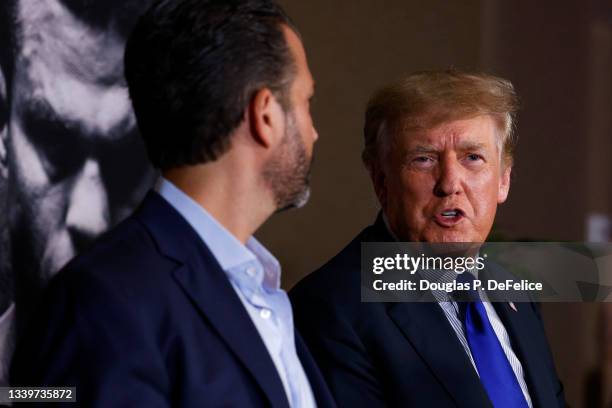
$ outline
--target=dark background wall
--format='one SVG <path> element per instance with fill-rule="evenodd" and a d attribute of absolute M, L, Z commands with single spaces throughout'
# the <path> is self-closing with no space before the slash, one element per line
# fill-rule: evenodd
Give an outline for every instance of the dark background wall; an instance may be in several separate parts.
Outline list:
<path fill-rule="evenodd" d="M 610 54 L 612 47 L 610 3 L 578 1 L 551 3 L 483 1 L 482 63 L 483 68 L 510 78 L 516 85 L 523 100 L 523 108 L 520 118 L 518 156 L 512 197 L 499 217 L 499 226 L 512 237 L 576 241 L 597 238 L 593 227 L 588 227 L 589 219 L 598 214 L 609 216 L 612 212 L 612 167 L 610 157 L 612 75 Z M 596 375 L 606 357 L 600 346 L 600 305 L 584 303 L 580 304 L 549 304 L 544 307 L 545 321 L 560 375 L 564 378 L 570 403 L 574 406 L 595 406 L 599 387 Z M 609 398 L 611 390 L 607 388 L 606 394 Z"/>

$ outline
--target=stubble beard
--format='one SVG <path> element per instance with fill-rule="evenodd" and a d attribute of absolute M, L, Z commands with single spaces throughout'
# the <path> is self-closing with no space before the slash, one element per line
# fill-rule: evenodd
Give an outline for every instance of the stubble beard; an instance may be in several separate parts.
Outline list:
<path fill-rule="evenodd" d="M 286 115 L 286 130 L 281 143 L 265 166 L 263 173 L 264 180 L 272 191 L 276 207 L 276 212 L 280 212 L 295 208 L 301 208 L 307 203 L 310 196 L 310 188 L 309 183 L 312 160 L 309 158 L 301 136 L 297 128 L 293 113 L 289 111 Z"/>

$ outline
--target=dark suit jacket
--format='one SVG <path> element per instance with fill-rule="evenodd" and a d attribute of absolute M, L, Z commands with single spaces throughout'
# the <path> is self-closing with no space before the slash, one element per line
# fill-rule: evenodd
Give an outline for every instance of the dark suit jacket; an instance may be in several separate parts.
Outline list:
<path fill-rule="evenodd" d="M 225 274 L 207 247 L 187 222 L 160 195 L 151 192 L 137 212 L 100 240 L 88 251 L 75 259 L 50 283 L 38 314 L 18 343 L 11 370 L 11 385 L 77 386 L 78 405 L 88 407 L 289 407 L 280 378 L 260 336 Z M 296 332 L 296 347 L 319 407 L 329 407 L 335 405 L 320 373 L 300 337 Z"/>
<path fill-rule="evenodd" d="M 324 266 L 301 281 L 290 293 L 296 323 L 325 377 L 338 405 L 342 407 L 381 407 L 385 406 L 408 407 L 491 407 L 490 402 L 466 353 L 440 307 L 435 303 L 361 303 L 360 258 L 361 242 L 376 242 L 393 241 L 379 215 L 377 222 L 363 231 L 344 249 Z M 499 302 L 494 305 L 510 336 L 513 349 L 523 365 L 529 390 L 534 406 L 547 408 L 565 406 L 562 386 L 557 377 L 537 307 L 532 303 L 517 303 L 518 313 L 511 310 L 509 304 Z"/>

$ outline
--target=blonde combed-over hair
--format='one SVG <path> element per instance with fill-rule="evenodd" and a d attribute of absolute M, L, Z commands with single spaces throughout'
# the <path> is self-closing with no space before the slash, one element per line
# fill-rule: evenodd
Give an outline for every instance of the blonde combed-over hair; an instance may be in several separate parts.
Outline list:
<path fill-rule="evenodd" d="M 469 73 L 452 70 L 418 72 L 405 77 L 398 81 L 375 92 L 367 104 L 364 130 L 365 144 L 362 156 L 363 162 L 370 171 L 386 161 L 393 136 L 420 129 L 430 129 L 445 122 L 462 119 L 466 119 L 482 115 L 490 115 L 496 122 L 498 129 L 498 145 L 504 164 L 508 165 L 512 164 L 514 147 L 516 143 L 515 129 L 515 118 L 518 107 L 518 99 L 511 82 L 505 79 L 481 73 Z"/>

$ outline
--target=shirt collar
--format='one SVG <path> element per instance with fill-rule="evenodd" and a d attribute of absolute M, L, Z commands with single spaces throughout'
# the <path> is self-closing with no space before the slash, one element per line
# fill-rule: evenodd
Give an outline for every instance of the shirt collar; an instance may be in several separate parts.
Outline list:
<path fill-rule="evenodd" d="M 179 212 L 191 226 L 205 243 L 224 271 L 229 274 L 250 264 L 259 264 L 266 273 L 257 273 L 254 277 L 258 283 L 268 287 L 276 288 L 280 287 L 280 265 L 276 258 L 261 244 L 254 237 L 250 237 L 244 245 L 199 204 L 164 177 L 160 177 L 156 183 L 155 190 Z"/>
<path fill-rule="evenodd" d="M 420 270 L 419 275 L 423 278 L 431 282 L 450 283 L 456 280 L 457 276 L 457 273 L 451 270 Z M 439 302 L 447 301 L 451 300 L 450 294 L 444 291 L 432 290 L 432 293 L 435 299 Z M 390 226 L 388 218 L 383 211 L 382 215 L 385 226 L 388 232 L 395 241 L 399 241 L 399 240 L 392 230 Z M 473 274 L 476 280 L 478 278 L 478 269 L 472 269 L 464 272 Z M 478 257 L 479 253 L 475 256 Z"/>

